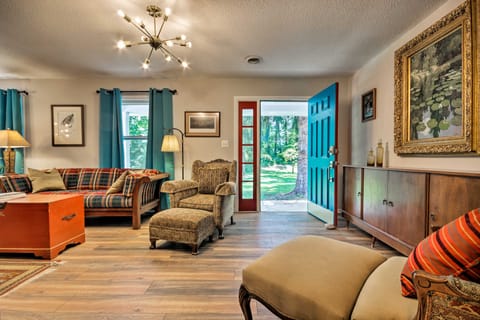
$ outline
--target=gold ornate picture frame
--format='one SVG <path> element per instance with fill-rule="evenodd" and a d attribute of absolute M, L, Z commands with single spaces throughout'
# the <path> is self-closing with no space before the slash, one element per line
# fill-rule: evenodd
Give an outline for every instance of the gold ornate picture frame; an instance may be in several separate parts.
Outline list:
<path fill-rule="evenodd" d="M 395 61 L 394 70 L 395 74 L 394 139 L 394 151 L 398 154 L 442 154 L 475 152 L 477 148 L 475 135 L 477 130 L 476 109 L 473 99 L 473 89 L 474 33 L 472 29 L 472 1 L 466 1 L 454 10 L 400 48 L 395 53 Z"/>

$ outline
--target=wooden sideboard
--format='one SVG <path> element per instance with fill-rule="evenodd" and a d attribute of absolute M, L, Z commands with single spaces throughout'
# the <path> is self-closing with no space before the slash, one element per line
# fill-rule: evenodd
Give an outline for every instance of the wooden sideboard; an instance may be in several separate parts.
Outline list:
<path fill-rule="evenodd" d="M 363 230 L 407 256 L 419 241 L 443 225 L 471 210 L 480 207 L 480 173 L 435 171 L 392 168 L 383 168 L 347 165 L 343 167 L 343 202 L 342 213 L 348 222 L 354 224 Z"/>

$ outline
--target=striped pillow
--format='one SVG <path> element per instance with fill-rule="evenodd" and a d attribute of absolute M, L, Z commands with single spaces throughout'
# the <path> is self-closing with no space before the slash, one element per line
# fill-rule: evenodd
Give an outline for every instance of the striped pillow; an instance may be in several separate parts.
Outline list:
<path fill-rule="evenodd" d="M 404 267 L 401 274 L 402 296 L 415 297 L 416 293 L 413 285 L 412 276 L 412 272 L 416 270 L 423 270 L 432 274 L 439 275 L 452 275 L 467 280 L 476 282 L 480 282 L 480 209 L 475 209 L 460 217 L 444 226 L 420 242 L 410 254 Z"/>

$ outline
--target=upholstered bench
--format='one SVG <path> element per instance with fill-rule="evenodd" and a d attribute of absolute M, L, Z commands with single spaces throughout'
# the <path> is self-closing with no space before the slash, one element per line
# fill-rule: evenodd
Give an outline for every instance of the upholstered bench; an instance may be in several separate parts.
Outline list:
<path fill-rule="evenodd" d="M 199 247 L 208 236 L 211 242 L 215 231 L 215 221 L 212 213 L 204 210 L 184 208 L 171 208 L 166 210 L 158 212 L 151 217 L 149 224 L 149 230 L 151 246 L 149 247 L 152 249 L 156 248 L 156 240 L 163 240 L 184 243 L 192 246 L 192 254 L 197 256 Z"/>
<path fill-rule="evenodd" d="M 386 258 L 374 250 L 319 236 L 302 236 L 278 246 L 243 269 L 242 283 L 239 293 L 239 301 L 246 320 L 253 319 L 250 303 L 251 299 L 257 300 L 282 319 L 313 319 L 346 320 L 401 319 L 410 320 L 415 318 L 417 307 L 417 300 L 403 297 L 401 293 L 400 274 L 407 258 L 398 256 Z"/>

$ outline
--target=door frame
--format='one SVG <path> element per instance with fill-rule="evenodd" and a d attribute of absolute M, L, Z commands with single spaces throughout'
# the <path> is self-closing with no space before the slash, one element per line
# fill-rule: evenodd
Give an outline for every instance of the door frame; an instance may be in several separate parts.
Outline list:
<path fill-rule="evenodd" d="M 239 154 L 238 150 L 239 146 L 239 138 L 238 134 L 239 130 L 239 102 L 244 101 L 254 101 L 257 103 L 257 107 L 256 118 L 259 119 L 260 115 L 260 101 L 276 101 L 280 100 L 285 101 L 294 101 L 303 100 L 307 101 L 311 97 L 305 96 L 234 96 L 233 107 L 234 113 L 234 117 L 233 121 L 234 125 L 234 159 L 239 159 Z M 257 193 L 257 205 L 256 203 L 257 211 L 254 212 L 260 212 L 261 207 L 260 206 L 261 197 L 260 194 L 260 166 L 256 166 L 255 174 L 257 179 L 256 191 Z M 260 123 L 261 122 L 257 121 L 257 133 L 256 138 L 258 142 L 260 138 Z M 238 212 L 238 197 L 235 197 L 235 212 Z M 257 152 L 256 161 L 257 165 L 260 162 L 260 152 Z M 240 168 L 237 168 L 237 187 L 238 185 L 238 177 L 241 175 Z"/>

